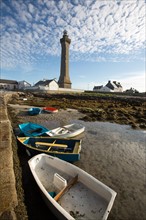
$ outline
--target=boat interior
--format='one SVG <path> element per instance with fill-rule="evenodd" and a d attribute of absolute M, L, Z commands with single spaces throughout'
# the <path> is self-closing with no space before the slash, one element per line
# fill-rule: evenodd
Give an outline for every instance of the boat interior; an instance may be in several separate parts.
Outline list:
<path fill-rule="evenodd" d="M 69 214 L 77 220 L 87 220 L 92 219 L 101 220 L 107 208 L 108 204 L 107 200 L 102 197 L 96 190 L 95 187 L 95 183 L 93 183 L 84 179 L 82 175 L 80 176 L 79 174 L 78 180 L 68 191 L 64 193 L 58 201 L 58 202 L 62 208 L 66 210 Z M 59 193 L 62 188 L 65 187 L 68 182 L 72 177 L 70 176 L 69 171 L 66 174 L 63 170 L 64 168 L 59 165 L 59 169 L 57 169 L 57 166 L 53 166 L 45 162 L 40 165 L 36 166 L 35 172 L 36 172 L 38 177 L 42 182 L 42 184 L 45 189 L 50 195 L 54 196 Z M 58 177 L 56 182 L 55 180 L 56 176 L 60 176 Z"/>

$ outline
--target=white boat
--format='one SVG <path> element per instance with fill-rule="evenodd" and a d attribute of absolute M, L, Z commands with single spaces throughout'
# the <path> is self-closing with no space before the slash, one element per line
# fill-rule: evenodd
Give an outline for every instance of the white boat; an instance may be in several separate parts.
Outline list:
<path fill-rule="evenodd" d="M 111 210 L 117 193 L 107 186 L 86 172 L 76 166 L 72 164 L 55 157 L 50 156 L 45 154 L 39 154 L 31 158 L 28 162 L 30 169 L 39 188 L 45 201 L 49 208 L 59 220 L 87 220 L 91 219 L 102 220 L 106 220 Z"/>
<path fill-rule="evenodd" d="M 51 137 L 67 138 L 71 138 L 76 136 L 84 132 L 85 128 L 85 127 L 80 124 L 72 123 L 74 124 L 69 124 L 62 127 L 59 127 L 52 130 L 47 131 L 46 134 Z"/>

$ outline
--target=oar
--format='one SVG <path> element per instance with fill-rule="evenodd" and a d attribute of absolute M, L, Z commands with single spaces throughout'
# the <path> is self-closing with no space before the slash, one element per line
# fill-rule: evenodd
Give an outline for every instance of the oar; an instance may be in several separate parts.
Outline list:
<path fill-rule="evenodd" d="M 42 145 L 56 147 L 65 148 L 69 147 L 65 144 L 57 144 L 53 143 L 39 142 L 34 143 L 37 145 Z"/>
<path fill-rule="evenodd" d="M 64 193 L 68 190 L 76 183 L 78 179 L 78 175 L 77 175 L 71 179 L 67 185 L 67 186 L 62 189 L 54 198 L 55 201 L 58 201 Z"/>

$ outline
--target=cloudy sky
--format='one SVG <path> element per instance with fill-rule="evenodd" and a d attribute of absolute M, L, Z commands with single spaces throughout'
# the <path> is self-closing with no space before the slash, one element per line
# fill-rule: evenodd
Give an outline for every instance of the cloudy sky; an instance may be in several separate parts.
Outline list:
<path fill-rule="evenodd" d="M 70 57 L 69 65 L 70 67 L 70 77 L 72 84 L 72 88 L 85 89 L 92 89 L 96 85 L 105 85 L 108 80 L 115 80 L 120 82 L 125 90 L 132 87 L 140 91 L 145 91 L 145 45 L 146 36 L 145 34 L 146 4 L 145 0 L 0 0 L 1 20 L 0 28 L 1 34 L 1 44 L 0 48 L 1 60 L 1 79 L 25 80 L 32 84 L 42 79 L 49 79 L 56 78 L 58 81 L 60 74 L 60 57 L 61 51 L 60 38 L 62 38 L 63 32 L 66 29 L 71 40 L 69 53 Z"/>

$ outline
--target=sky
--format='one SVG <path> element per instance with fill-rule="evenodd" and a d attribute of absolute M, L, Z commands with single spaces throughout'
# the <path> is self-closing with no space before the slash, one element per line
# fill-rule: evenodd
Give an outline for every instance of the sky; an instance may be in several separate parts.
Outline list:
<path fill-rule="evenodd" d="M 1 20 L 0 24 L 1 40 L 0 49 L 1 67 L 0 78 L 20 81 L 25 80 L 33 85 L 40 80 L 45 79 L 54 79 L 59 80 L 60 73 L 61 51 L 60 39 L 63 35 L 63 31 L 66 30 L 71 42 L 69 49 L 69 74 L 72 84 L 72 88 L 78 89 L 93 90 L 93 86 L 106 85 L 108 80 L 120 82 L 124 90 L 134 88 L 140 92 L 144 92 L 146 85 L 145 81 L 146 75 L 145 57 L 146 39 L 146 0 L 0 0 Z"/>

